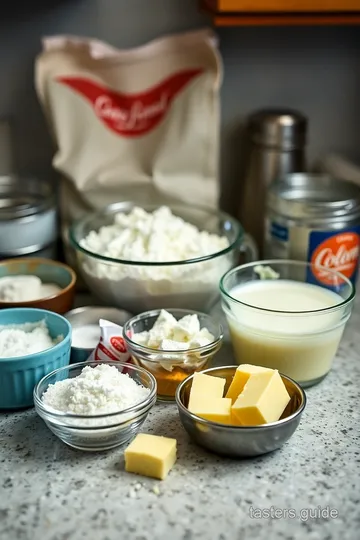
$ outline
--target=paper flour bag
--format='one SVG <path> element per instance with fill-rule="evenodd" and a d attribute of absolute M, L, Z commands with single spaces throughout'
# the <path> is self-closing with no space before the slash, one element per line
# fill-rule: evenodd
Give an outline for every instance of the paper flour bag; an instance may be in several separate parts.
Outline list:
<path fill-rule="evenodd" d="M 126 346 L 125 340 L 123 338 L 123 328 L 107 320 L 99 319 L 100 333 L 100 339 L 98 344 L 88 359 L 88 361 L 112 361 L 129 362 L 131 358 Z"/>
<path fill-rule="evenodd" d="M 105 43 L 91 39 L 67 36 L 56 36 L 43 39 L 43 51 L 36 60 L 36 88 L 57 147 L 53 165 L 63 176 L 61 188 L 61 213 L 64 225 L 80 217 L 84 212 L 100 208 L 114 202 L 129 200 L 158 204 L 175 202 L 196 203 L 216 207 L 218 202 L 219 90 L 221 79 L 221 64 L 215 36 L 211 30 L 201 30 L 157 39 L 144 46 L 130 50 L 119 50 Z"/>

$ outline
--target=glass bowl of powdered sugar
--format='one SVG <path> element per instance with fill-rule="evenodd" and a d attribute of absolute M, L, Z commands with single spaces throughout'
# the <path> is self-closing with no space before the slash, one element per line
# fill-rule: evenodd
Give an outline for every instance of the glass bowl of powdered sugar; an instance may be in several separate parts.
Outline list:
<path fill-rule="evenodd" d="M 55 370 L 40 381 L 34 389 L 34 403 L 37 412 L 52 432 L 70 447 L 85 451 L 101 451 L 125 445 L 136 435 L 156 401 L 156 379 L 149 373 L 140 367 L 120 362 L 83 362 Z"/>

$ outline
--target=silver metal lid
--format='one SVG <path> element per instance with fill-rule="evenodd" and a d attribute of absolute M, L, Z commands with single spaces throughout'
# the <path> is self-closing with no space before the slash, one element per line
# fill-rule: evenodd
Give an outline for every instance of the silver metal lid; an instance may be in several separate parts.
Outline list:
<path fill-rule="evenodd" d="M 98 324 L 100 319 L 104 319 L 112 322 L 115 324 L 122 325 L 130 319 L 133 315 L 126 311 L 115 308 L 102 306 L 83 306 L 74 309 L 68 312 L 63 316 L 70 322 L 73 327 L 77 327 L 92 324 Z"/>
<path fill-rule="evenodd" d="M 288 150 L 305 147 L 306 142 L 307 120 L 305 116 L 297 111 L 289 109 L 264 109 L 256 112 L 251 115 L 249 119 L 249 132 L 251 140 L 257 144 L 269 147 L 274 147 Z"/>
<path fill-rule="evenodd" d="M 321 174 L 296 173 L 287 175 L 283 178 L 273 183 L 270 187 L 268 193 L 268 206 L 281 214 L 290 218 L 306 218 L 322 220 L 326 219 L 328 220 L 341 218 L 346 221 L 350 221 L 360 217 L 360 187 L 352 183 L 345 181 L 336 179 L 327 175 Z"/>
<path fill-rule="evenodd" d="M 48 209 L 54 206 L 54 195 L 52 187 L 50 183 L 40 179 L 31 177 L 21 177 L 12 175 L 0 176 L 0 221 L 7 221 L 26 217 L 43 212 Z"/>

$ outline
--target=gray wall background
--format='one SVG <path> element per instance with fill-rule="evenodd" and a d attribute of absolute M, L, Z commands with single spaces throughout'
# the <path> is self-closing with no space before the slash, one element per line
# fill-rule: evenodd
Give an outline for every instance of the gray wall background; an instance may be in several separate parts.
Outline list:
<path fill-rule="evenodd" d="M 218 30 L 225 71 L 225 77 L 222 92 L 222 136 L 221 174 L 223 206 L 231 211 L 236 211 L 236 198 L 231 197 L 240 181 L 239 172 L 242 166 L 240 152 L 243 122 L 250 111 L 263 106 L 282 106 L 298 108 L 308 116 L 310 123 L 308 155 L 312 164 L 327 151 L 337 151 L 356 160 L 360 157 L 360 27 L 295 28 L 231 28 Z M 209 23 L 207 17 L 198 12 L 196 0 L 33 0 L 24 6 L 7 4 L 0 18 L 0 118 L 8 117 L 12 119 L 15 161 L 17 169 L 50 173 L 52 150 L 44 121 L 33 87 L 33 61 L 40 48 L 40 36 L 58 33 L 71 33 L 97 37 L 119 47 L 137 46 L 159 35 L 203 26 Z"/>

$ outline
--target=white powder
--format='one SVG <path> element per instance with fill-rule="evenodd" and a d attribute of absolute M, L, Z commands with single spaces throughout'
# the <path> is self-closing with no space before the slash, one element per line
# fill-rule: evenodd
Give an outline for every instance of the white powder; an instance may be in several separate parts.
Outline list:
<path fill-rule="evenodd" d="M 59 341 L 59 339 L 53 340 L 50 335 L 48 329 L 44 320 L 33 323 L 27 323 L 20 325 L 6 325 L 0 326 L 0 358 L 6 358 L 19 357 L 43 351 L 52 347 Z"/>
<path fill-rule="evenodd" d="M 50 385 L 42 397 L 43 403 L 57 410 L 74 414 L 87 415 L 93 415 L 119 412 L 135 405 L 139 403 L 148 397 L 150 390 L 138 384 L 132 379 L 128 375 L 120 373 L 116 367 L 105 364 L 100 364 L 93 368 L 89 366 L 84 367 L 80 375 L 76 377 L 63 380 Z"/>
<path fill-rule="evenodd" d="M 94 349 L 98 345 L 101 333 L 100 329 L 99 324 L 89 324 L 84 326 L 74 327 L 72 333 L 72 347 L 79 348 L 90 349 Z"/>

